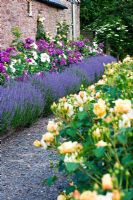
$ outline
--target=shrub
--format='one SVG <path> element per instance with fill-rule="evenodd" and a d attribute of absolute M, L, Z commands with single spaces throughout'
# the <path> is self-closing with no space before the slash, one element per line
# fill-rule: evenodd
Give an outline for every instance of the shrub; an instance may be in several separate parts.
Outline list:
<path fill-rule="evenodd" d="M 16 38 L 13 43 L 13 47 L 10 47 L 0 52 L 0 77 L 2 77 L 0 84 L 3 84 L 4 79 L 23 79 L 23 76 L 27 75 L 31 75 L 40 72 L 48 71 L 53 72 L 61 72 L 66 68 L 68 68 L 70 64 L 77 63 L 81 62 L 82 59 L 89 56 L 93 55 L 102 54 L 102 49 L 95 43 L 93 43 L 88 40 L 79 41 L 75 42 L 68 41 L 67 44 L 64 44 L 64 41 L 56 39 L 57 40 L 52 41 L 48 40 L 40 39 L 36 42 L 31 38 L 26 38 L 24 41 L 19 38 L 19 33 L 15 33 Z"/>
<path fill-rule="evenodd" d="M 40 91 L 41 90 L 36 89 L 30 82 L 26 83 L 22 82 L 16 82 L 14 83 L 10 83 L 6 86 L 4 87 L 0 86 L 0 133 L 5 132 L 12 127 L 13 128 L 18 128 L 23 127 L 29 125 L 35 121 L 42 114 L 45 103 L 43 99 L 43 97 Z"/>
<path fill-rule="evenodd" d="M 132 189 L 133 185 L 132 178 L 132 167 L 133 159 L 132 155 L 133 135 L 133 130 L 132 126 L 133 114 L 132 103 L 130 99 L 132 98 L 131 88 L 133 59 L 128 57 L 121 63 L 106 64 L 104 74 L 98 82 L 90 86 L 85 90 L 82 89 L 78 94 L 72 94 L 66 97 L 61 98 L 57 104 L 55 102 L 52 106 L 52 109 L 55 115 L 55 120 L 49 122 L 47 126 L 47 132 L 42 137 L 41 141 L 35 141 L 34 145 L 38 147 L 42 146 L 45 148 L 50 147 L 55 147 L 58 151 L 60 160 L 59 165 L 59 169 L 69 175 L 70 184 L 63 194 L 58 197 L 60 199 L 61 197 L 67 200 L 71 200 L 104 199 L 131 200 L 133 191 Z"/>

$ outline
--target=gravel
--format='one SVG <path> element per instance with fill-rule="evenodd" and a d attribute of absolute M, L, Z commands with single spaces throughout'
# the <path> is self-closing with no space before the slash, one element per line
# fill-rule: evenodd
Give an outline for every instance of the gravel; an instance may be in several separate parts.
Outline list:
<path fill-rule="evenodd" d="M 46 151 L 41 148 L 36 148 L 32 145 L 35 139 L 41 139 L 42 133 L 45 133 L 48 120 L 48 118 L 43 118 L 45 119 L 41 119 L 31 127 L 21 131 L 15 133 L 2 141 L 1 150 L 1 158 L 2 162 L 1 167 L 1 186 L 0 199 L 5 200 L 56 200 L 59 193 L 63 190 L 66 184 L 66 180 L 64 176 L 57 171 L 55 167 L 54 168 L 50 167 L 50 162 L 53 162 L 54 166 L 58 163 L 58 157 L 55 151 L 51 150 L 46 150 Z M 58 178 L 56 182 L 50 187 L 43 183 L 44 180 L 53 175 L 56 175 Z"/>

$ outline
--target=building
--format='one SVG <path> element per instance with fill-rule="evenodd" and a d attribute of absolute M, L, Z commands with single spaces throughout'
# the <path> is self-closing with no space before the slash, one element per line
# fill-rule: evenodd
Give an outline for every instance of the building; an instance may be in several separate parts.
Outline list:
<path fill-rule="evenodd" d="M 70 26 L 70 36 L 71 38 L 75 38 L 79 36 L 80 32 L 80 10 L 79 1 L 77 0 L 0 0 L 0 42 L 1 48 L 5 48 L 5 47 L 9 46 L 12 40 L 12 36 L 11 31 L 12 27 L 18 26 L 21 30 L 24 38 L 27 37 L 31 36 L 31 37 L 35 38 L 37 27 L 37 23 L 38 15 L 40 15 L 45 18 L 44 23 L 45 30 L 54 36 L 56 33 L 56 24 L 61 21 L 66 20 L 67 22 Z"/>

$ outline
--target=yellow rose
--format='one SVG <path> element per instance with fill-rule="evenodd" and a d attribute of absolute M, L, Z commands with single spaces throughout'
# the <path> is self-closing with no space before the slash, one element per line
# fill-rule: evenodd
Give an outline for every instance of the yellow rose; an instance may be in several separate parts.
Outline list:
<path fill-rule="evenodd" d="M 106 105 L 104 100 L 100 99 L 99 98 L 98 103 L 96 103 L 95 102 L 93 111 L 99 118 L 103 118 L 106 114 Z"/>
<path fill-rule="evenodd" d="M 47 142 L 50 143 L 54 141 L 54 137 L 52 133 L 48 132 L 46 133 L 42 136 L 43 141 L 44 140 L 47 144 Z"/>
<path fill-rule="evenodd" d="M 35 147 L 41 147 L 42 146 L 40 141 L 39 140 L 35 140 L 33 144 Z"/>
<path fill-rule="evenodd" d="M 80 151 L 82 149 L 82 145 L 76 142 L 72 142 L 70 141 L 68 142 L 64 142 L 60 147 L 59 145 L 58 149 L 61 154 L 73 153 L 77 151 Z"/>
<path fill-rule="evenodd" d="M 48 132 L 56 133 L 54 134 L 57 135 L 59 134 L 58 128 L 58 124 L 53 121 L 49 121 L 47 127 Z"/>
<path fill-rule="evenodd" d="M 98 147 L 104 147 L 108 145 L 107 143 L 102 140 L 101 140 L 96 144 L 94 144 Z"/>
<path fill-rule="evenodd" d="M 119 190 L 113 190 L 112 196 L 112 200 L 120 200 L 121 198 L 121 196 Z"/>
<path fill-rule="evenodd" d="M 82 193 L 79 199 L 80 200 L 96 200 L 97 198 L 97 194 L 94 190 L 94 192 L 88 191 L 86 191 Z"/>
<path fill-rule="evenodd" d="M 100 80 L 95 84 L 98 85 L 104 85 L 105 84 L 105 80 L 102 79 Z"/>
<path fill-rule="evenodd" d="M 105 174 L 102 178 L 102 186 L 103 190 L 112 190 L 113 188 L 112 178 L 111 178 L 110 174 Z"/>
<path fill-rule="evenodd" d="M 89 86 L 88 89 L 92 91 L 93 90 L 95 90 L 95 86 L 93 85 Z"/>
<path fill-rule="evenodd" d="M 104 121 L 108 123 L 112 122 L 112 118 L 109 116 L 107 116 Z"/>
<path fill-rule="evenodd" d="M 80 192 L 77 190 L 76 189 L 73 193 L 73 197 L 77 200 L 79 200 L 80 196 Z"/>
<path fill-rule="evenodd" d="M 116 113 L 128 113 L 130 111 L 131 107 L 131 101 L 129 100 L 125 100 L 119 99 L 115 101 L 115 105 L 114 110 Z"/>
<path fill-rule="evenodd" d="M 93 133 L 94 136 L 98 138 L 101 136 L 100 129 L 98 127 Z"/>
<path fill-rule="evenodd" d="M 63 195 L 59 195 L 57 198 L 57 200 L 66 200 L 66 197 Z"/>

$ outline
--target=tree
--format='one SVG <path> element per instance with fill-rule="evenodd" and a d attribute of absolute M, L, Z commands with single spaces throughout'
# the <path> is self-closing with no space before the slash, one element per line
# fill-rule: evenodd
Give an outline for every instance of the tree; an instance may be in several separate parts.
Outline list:
<path fill-rule="evenodd" d="M 81 3 L 81 29 L 84 30 L 88 30 L 92 32 L 94 37 L 98 30 L 105 26 L 106 24 L 110 24 L 110 27 L 113 27 L 113 31 L 115 31 L 115 29 L 114 29 L 116 21 L 120 21 L 121 26 L 125 26 L 128 31 L 122 32 L 122 38 L 123 36 L 125 37 L 121 39 L 124 40 L 120 43 L 116 42 L 115 38 L 114 37 L 114 41 L 112 37 L 111 42 L 111 44 L 108 44 L 111 46 L 112 54 L 117 55 L 115 54 L 120 54 L 121 58 L 122 57 L 126 54 L 133 54 L 132 52 L 133 46 L 133 15 L 132 11 L 133 7 L 133 1 L 131 0 L 82 0 Z M 97 34 L 97 39 L 101 42 L 106 42 L 106 30 L 105 33 L 105 38 L 103 37 L 99 37 Z M 118 30 L 116 28 L 116 34 L 118 34 Z M 123 48 L 123 52 L 119 50 Z M 114 23 L 114 27 L 113 26 L 113 21 Z M 118 36 L 121 37 L 121 34 Z M 118 48 L 118 53 L 117 50 L 117 46 Z M 113 41 L 113 45 L 112 42 L 112 40 Z"/>

